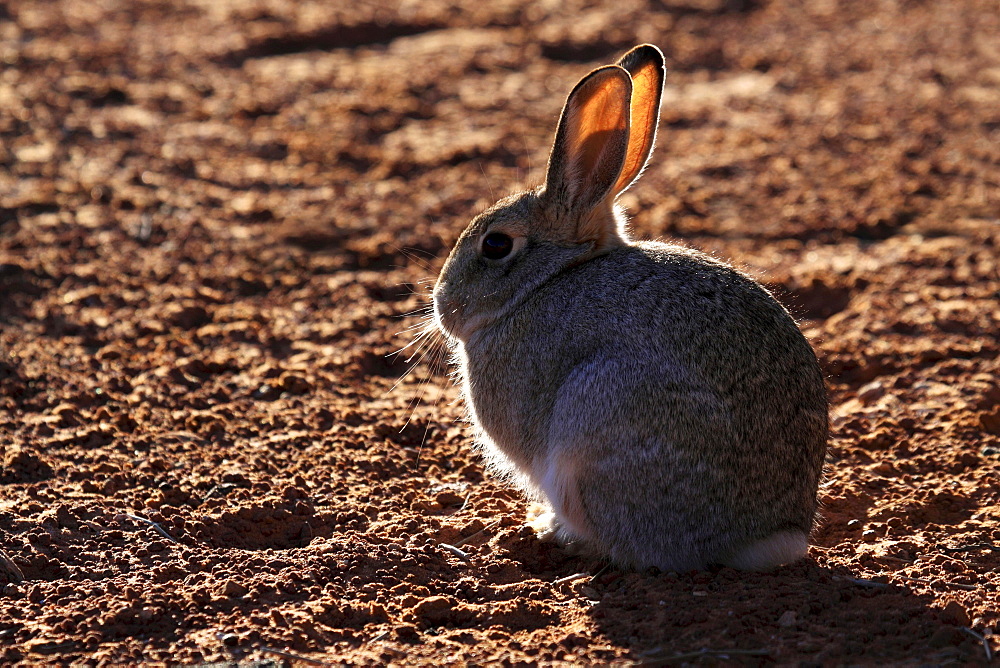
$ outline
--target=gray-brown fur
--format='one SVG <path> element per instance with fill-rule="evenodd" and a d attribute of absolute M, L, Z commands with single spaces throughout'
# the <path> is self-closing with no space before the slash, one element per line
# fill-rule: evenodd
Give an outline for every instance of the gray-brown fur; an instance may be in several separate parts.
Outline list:
<path fill-rule="evenodd" d="M 493 466 L 554 507 L 557 527 L 566 539 L 575 539 L 627 566 L 682 570 L 720 563 L 776 565 L 795 550 L 750 560 L 740 555 L 771 536 L 809 534 L 816 510 L 816 494 L 827 442 L 827 398 L 815 355 L 787 312 L 759 285 L 731 267 L 696 251 L 662 243 L 629 241 L 610 202 L 606 211 L 583 212 L 612 227 L 619 242 L 601 246 L 594 239 L 571 238 L 580 221 L 564 219 L 571 208 L 554 193 L 541 189 L 504 200 L 472 222 L 449 257 L 434 290 L 435 316 L 452 343 L 470 416 Z M 490 260 L 479 254 L 483 236 L 492 232 L 515 238 L 515 252 L 501 260 Z"/>

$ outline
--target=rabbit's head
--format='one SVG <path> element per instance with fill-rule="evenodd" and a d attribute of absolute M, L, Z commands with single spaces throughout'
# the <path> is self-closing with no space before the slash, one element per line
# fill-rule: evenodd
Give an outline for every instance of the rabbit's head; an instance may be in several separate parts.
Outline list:
<path fill-rule="evenodd" d="M 509 310 L 524 301 L 545 280 L 572 265 L 585 261 L 628 242 L 623 216 L 614 203 L 617 197 L 639 177 L 653 149 L 665 74 L 662 53 L 653 45 L 642 45 L 629 52 L 617 64 L 598 68 L 583 78 L 570 93 L 563 109 L 548 164 L 544 186 L 502 200 L 473 220 L 459 239 L 443 267 L 433 292 L 435 315 L 439 325 L 448 335 L 466 342 L 478 329 L 502 319 Z"/>

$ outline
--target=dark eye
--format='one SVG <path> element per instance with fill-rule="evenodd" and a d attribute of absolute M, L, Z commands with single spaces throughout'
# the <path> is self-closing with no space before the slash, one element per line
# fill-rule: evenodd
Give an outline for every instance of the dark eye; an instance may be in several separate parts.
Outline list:
<path fill-rule="evenodd" d="M 490 233 L 483 239 L 482 248 L 482 255 L 488 259 L 495 260 L 501 259 L 507 256 L 513 248 L 513 240 L 510 236 L 500 233 Z"/>

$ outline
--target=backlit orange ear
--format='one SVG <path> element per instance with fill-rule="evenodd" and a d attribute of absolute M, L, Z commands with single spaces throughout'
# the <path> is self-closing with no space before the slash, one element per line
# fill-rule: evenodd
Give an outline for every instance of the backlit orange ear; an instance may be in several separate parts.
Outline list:
<path fill-rule="evenodd" d="M 631 126 L 627 155 L 621 172 L 613 190 L 615 197 L 630 186 L 638 177 L 651 155 L 655 142 L 662 93 L 665 77 L 663 54 L 653 45 L 646 44 L 634 48 L 621 59 L 618 64 L 630 73 L 632 80 L 632 91 L 630 105 Z"/>
<path fill-rule="evenodd" d="M 602 170 L 611 171 L 617 167 L 614 152 L 619 151 L 628 131 L 628 106 L 629 92 L 626 81 L 621 76 L 615 76 L 609 75 L 592 79 L 579 89 L 567 109 L 570 117 L 566 139 L 566 149 L 574 164 L 582 173 L 589 174 Z"/>
<path fill-rule="evenodd" d="M 608 197 L 620 173 L 627 152 L 629 132 L 629 119 L 632 82 L 628 73 L 618 66 L 610 65 L 593 71 L 576 86 L 568 98 L 561 117 L 549 163 L 546 181 L 547 198 L 580 215 L 587 214 Z"/>

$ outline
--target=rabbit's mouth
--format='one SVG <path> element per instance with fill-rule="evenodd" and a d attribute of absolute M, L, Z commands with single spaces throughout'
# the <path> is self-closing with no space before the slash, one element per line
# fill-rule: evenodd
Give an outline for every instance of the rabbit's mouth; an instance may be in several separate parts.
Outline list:
<path fill-rule="evenodd" d="M 460 306 L 453 303 L 449 303 L 435 295 L 434 302 L 434 319 L 438 327 L 445 335 L 451 339 L 467 343 L 475 333 L 497 318 L 481 314 L 469 316 L 464 315 Z"/>
<path fill-rule="evenodd" d="M 433 294 L 433 316 L 438 329 L 450 338 L 457 338 L 461 339 L 459 330 L 461 329 L 461 319 L 459 315 L 460 310 L 459 306 L 446 300 L 440 293 Z"/>
<path fill-rule="evenodd" d="M 495 321 L 496 317 L 488 317 L 484 314 L 480 314 L 472 317 L 465 321 L 459 324 L 459 331 L 454 332 L 454 336 L 467 345 L 474 335 L 488 325 Z"/>

